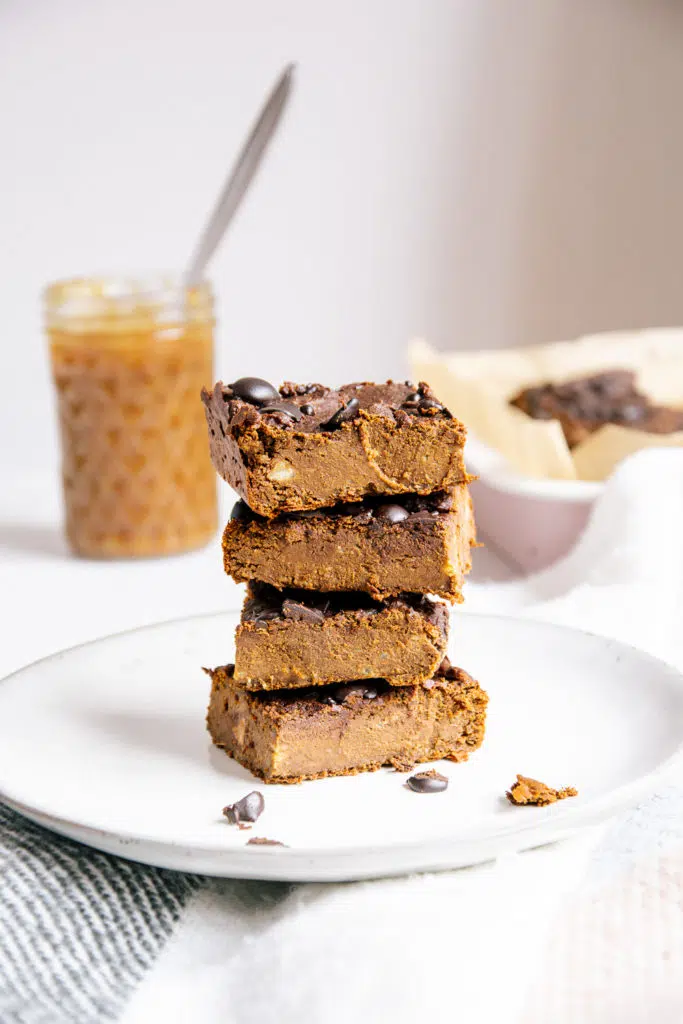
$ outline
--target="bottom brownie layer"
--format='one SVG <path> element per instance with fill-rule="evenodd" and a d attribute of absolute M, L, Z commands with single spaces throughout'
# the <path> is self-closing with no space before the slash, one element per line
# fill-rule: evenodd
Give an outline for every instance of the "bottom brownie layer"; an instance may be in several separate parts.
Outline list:
<path fill-rule="evenodd" d="M 413 687 L 392 687 L 381 680 L 323 686 L 310 690 L 270 691 L 248 691 L 234 682 L 232 665 L 209 670 L 212 686 L 207 722 L 213 742 L 266 783 L 293 783 L 309 779 L 374 771 L 387 764 L 406 771 L 416 764 L 443 758 L 462 762 L 481 745 L 484 736 L 487 695 L 467 673 L 445 662 L 431 681 Z"/>

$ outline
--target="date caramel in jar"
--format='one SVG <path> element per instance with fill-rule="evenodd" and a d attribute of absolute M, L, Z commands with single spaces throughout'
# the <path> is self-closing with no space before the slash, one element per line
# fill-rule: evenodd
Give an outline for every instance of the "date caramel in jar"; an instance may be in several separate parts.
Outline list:
<path fill-rule="evenodd" d="M 67 538 L 77 554 L 94 557 L 126 557 L 163 555 L 197 548 L 210 540 L 217 529 L 216 479 L 209 457 L 200 391 L 213 383 L 213 298 L 208 284 L 187 288 L 172 278 L 147 281 L 123 279 L 75 279 L 50 285 L 45 292 L 46 325 L 58 398 Z"/>

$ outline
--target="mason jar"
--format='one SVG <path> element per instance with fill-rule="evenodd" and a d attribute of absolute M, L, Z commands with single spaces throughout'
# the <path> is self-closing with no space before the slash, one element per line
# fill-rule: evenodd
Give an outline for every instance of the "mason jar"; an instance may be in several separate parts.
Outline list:
<path fill-rule="evenodd" d="M 187 288 L 178 278 L 161 276 L 148 279 L 119 277 L 71 279 L 49 285 L 45 292 L 45 321 L 58 400 L 66 533 L 72 551 L 82 556 L 109 558 L 165 555 L 197 548 L 209 542 L 217 530 L 216 476 L 210 461 L 206 428 L 200 390 L 213 384 L 214 315 L 212 290 L 206 282 Z"/>

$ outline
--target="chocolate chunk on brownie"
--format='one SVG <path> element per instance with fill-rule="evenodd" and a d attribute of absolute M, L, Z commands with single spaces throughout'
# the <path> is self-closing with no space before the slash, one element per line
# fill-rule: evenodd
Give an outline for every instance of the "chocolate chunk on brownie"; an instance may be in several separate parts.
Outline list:
<path fill-rule="evenodd" d="M 266 783 L 292 783 L 310 779 L 378 770 L 383 764 L 406 767 L 443 758 L 462 762 L 481 745 L 484 737 L 487 695 L 465 671 L 448 665 L 436 673 L 431 686 L 392 687 L 382 680 L 356 682 L 309 689 L 251 692 L 235 682 L 232 665 L 210 670 L 212 687 L 207 723 L 213 742 Z"/>
<path fill-rule="evenodd" d="M 467 484 L 458 484 L 451 493 L 439 492 L 429 496 L 408 495 L 368 498 L 359 503 L 337 505 L 332 508 L 285 515 L 269 520 L 252 513 L 244 502 L 238 502 L 223 535 L 224 570 L 238 582 L 262 581 L 280 588 L 294 587 L 318 591 L 365 591 L 378 600 L 404 592 L 433 594 L 454 601 L 460 601 L 464 577 L 471 567 L 471 547 L 476 541 L 474 518 Z"/>
<path fill-rule="evenodd" d="M 283 384 L 278 392 L 264 380 L 244 378 L 229 385 L 218 383 L 212 392 L 203 391 L 212 460 L 219 474 L 234 488 L 251 509 L 264 517 L 358 501 L 370 495 L 429 494 L 467 480 L 463 456 L 466 430 L 437 399 L 426 384 L 413 385 L 389 381 L 384 384 L 356 383 L 333 390 L 321 385 Z"/>
<path fill-rule="evenodd" d="M 392 685 L 403 686 L 420 683 L 431 678 L 444 657 L 448 636 L 448 607 L 442 602 L 418 595 L 404 595 L 377 602 L 362 593 L 316 593 L 309 591 L 279 590 L 264 584 L 250 584 L 237 632 L 234 679 L 248 690 L 267 690 L 320 686 L 330 682 L 381 677 Z"/>
<path fill-rule="evenodd" d="M 569 447 L 574 447 L 599 428 L 609 423 L 653 433 L 665 434 L 683 430 L 683 410 L 656 405 L 644 394 L 638 390 L 634 372 L 626 370 L 612 370 L 557 384 L 548 383 L 524 389 L 509 402 L 534 419 L 556 420 L 560 422 Z"/>

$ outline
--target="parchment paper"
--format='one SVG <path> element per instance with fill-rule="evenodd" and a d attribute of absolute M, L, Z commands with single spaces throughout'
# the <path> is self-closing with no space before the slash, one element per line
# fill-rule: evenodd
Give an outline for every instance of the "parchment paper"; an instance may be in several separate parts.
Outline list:
<path fill-rule="evenodd" d="M 560 382 L 609 369 L 631 369 L 636 372 L 638 387 L 657 402 L 683 408 L 683 328 L 667 328 L 586 336 L 576 340 L 523 348 L 459 353 L 437 351 L 422 339 L 412 342 L 409 353 L 414 379 L 427 381 L 446 405 L 482 441 L 502 452 L 516 470 L 531 476 L 561 479 L 604 480 L 618 463 L 629 454 L 647 447 L 683 447 L 683 432 L 667 435 L 655 435 L 615 425 L 602 427 L 570 452 L 559 422 L 535 420 L 508 404 L 510 398 L 525 387 L 551 382 Z"/>

